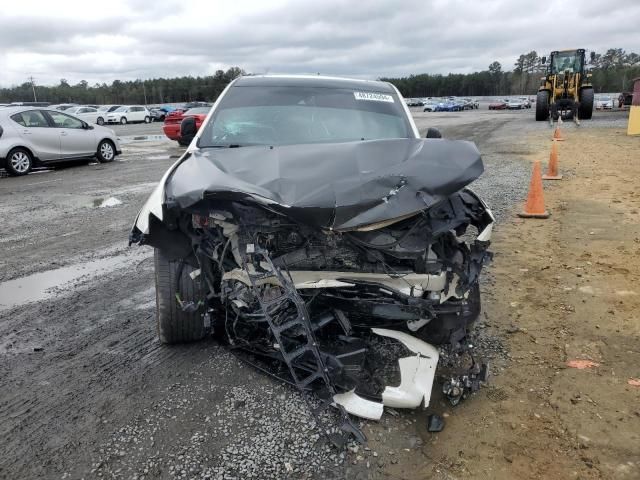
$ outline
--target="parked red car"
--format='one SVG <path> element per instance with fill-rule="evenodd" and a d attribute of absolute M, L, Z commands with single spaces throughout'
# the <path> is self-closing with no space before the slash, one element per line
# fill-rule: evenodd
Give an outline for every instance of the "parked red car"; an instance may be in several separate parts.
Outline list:
<path fill-rule="evenodd" d="M 504 101 L 499 100 L 501 101 L 497 101 L 490 103 L 488 109 L 491 110 L 500 110 L 507 109 L 507 103 Z"/>
<path fill-rule="evenodd" d="M 184 119 L 188 117 L 193 117 L 195 120 L 197 130 L 200 127 L 210 110 L 210 107 L 198 107 L 185 111 L 187 112 L 177 111 L 171 112 L 166 115 L 163 126 L 163 130 L 165 134 L 169 139 L 177 141 L 181 146 L 188 146 L 193 138 L 182 138 L 181 133 L 181 124 Z"/>

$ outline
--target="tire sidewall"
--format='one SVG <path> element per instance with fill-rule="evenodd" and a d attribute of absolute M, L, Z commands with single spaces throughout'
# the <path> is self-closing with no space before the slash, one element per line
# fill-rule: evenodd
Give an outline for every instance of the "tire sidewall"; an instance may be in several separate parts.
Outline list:
<path fill-rule="evenodd" d="M 202 278 L 197 275 L 194 279 L 191 275 L 195 268 L 178 260 L 170 260 L 160 249 L 155 249 L 154 254 L 156 297 L 156 324 L 158 336 L 161 342 L 167 344 L 187 343 L 203 339 L 211 330 L 205 326 L 203 315 L 205 310 L 204 306 L 199 306 L 196 311 L 187 312 L 182 310 L 178 304 L 178 297 L 181 301 L 198 303 L 206 298 L 206 292 Z"/>
<path fill-rule="evenodd" d="M 8 173 L 12 176 L 23 176 L 28 174 L 32 170 L 33 166 L 33 157 L 31 153 L 27 149 L 23 148 L 13 148 L 7 156 L 6 163 L 5 167 Z M 11 165 L 10 161 L 12 156 L 19 152 L 25 153 L 29 161 L 29 165 L 27 170 L 23 172 L 19 172 L 14 169 Z"/>
<path fill-rule="evenodd" d="M 105 123 L 103 118 L 102 117 L 98 117 L 97 122 L 97 124 L 101 126 Z"/>
<path fill-rule="evenodd" d="M 96 157 L 100 163 L 108 163 L 112 162 L 115 158 L 116 154 L 115 149 L 115 145 L 110 140 L 104 139 L 100 142 L 99 142 L 97 150 Z M 112 157 L 108 159 L 104 157 L 101 151 L 104 144 L 109 144 L 111 147 L 113 152 Z"/>
<path fill-rule="evenodd" d="M 120 122 L 120 124 L 125 125 L 128 123 L 126 117 L 121 117 Z"/>

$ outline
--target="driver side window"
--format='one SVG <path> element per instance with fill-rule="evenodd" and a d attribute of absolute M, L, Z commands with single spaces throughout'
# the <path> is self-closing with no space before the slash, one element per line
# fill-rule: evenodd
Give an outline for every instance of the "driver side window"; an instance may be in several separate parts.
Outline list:
<path fill-rule="evenodd" d="M 52 112 L 48 112 L 56 128 L 66 128 L 83 129 L 83 122 L 77 119 L 65 114 L 61 112 Z"/>

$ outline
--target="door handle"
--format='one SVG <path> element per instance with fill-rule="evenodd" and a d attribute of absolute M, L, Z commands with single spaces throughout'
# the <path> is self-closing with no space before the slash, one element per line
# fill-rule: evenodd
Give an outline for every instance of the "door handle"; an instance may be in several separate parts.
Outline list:
<path fill-rule="evenodd" d="M 61 136 L 67 136 L 68 134 L 68 133 L 63 131 L 63 132 L 60 133 Z"/>
<path fill-rule="evenodd" d="M 23 134 L 28 135 L 30 135 L 32 132 L 26 129 L 24 131 L 23 129 Z"/>

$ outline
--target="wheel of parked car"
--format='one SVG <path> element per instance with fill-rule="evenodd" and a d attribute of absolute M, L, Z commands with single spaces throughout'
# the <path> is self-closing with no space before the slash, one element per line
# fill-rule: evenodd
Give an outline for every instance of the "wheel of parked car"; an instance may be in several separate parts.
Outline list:
<path fill-rule="evenodd" d="M 123 125 L 127 124 L 127 118 L 125 117 L 121 117 L 120 122 Z"/>
<path fill-rule="evenodd" d="M 101 126 L 105 124 L 103 117 L 98 117 L 96 123 L 97 121 L 97 124 Z"/>
<path fill-rule="evenodd" d="M 33 158 L 31 153 L 27 150 L 23 148 L 15 148 L 7 155 L 6 164 L 6 169 L 11 176 L 19 176 L 28 174 L 33 165 Z"/>
<path fill-rule="evenodd" d="M 192 275 L 197 269 L 181 260 L 171 260 L 161 249 L 155 249 L 154 255 L 156 295 L 156 311 L 157 329 L 160 341 L 166 344 L 170 344 L 190 342 L 202 339 L 207 333 L 204 319 L 205 309 L 203 302 L 206 296 L 202 275 Z"/>
<path fill-rule="evenodd" d="M 144 122 L 148 124 L 149 122 L 150 124 L 151 120 L 149 116 L 145 116 L 144 121 Z"/>
<path fill-rule="evenodd" d="M 115 157 L 116 153 L 115 148 L 113 144 L 110 140 L 104 139 L 99 143 L 96 155 L 97 159 L 102 163 L 107 163 L 113 161 Z"/>

